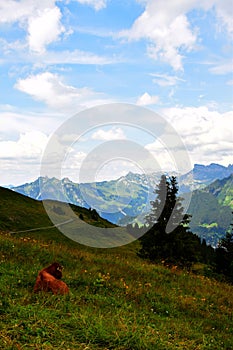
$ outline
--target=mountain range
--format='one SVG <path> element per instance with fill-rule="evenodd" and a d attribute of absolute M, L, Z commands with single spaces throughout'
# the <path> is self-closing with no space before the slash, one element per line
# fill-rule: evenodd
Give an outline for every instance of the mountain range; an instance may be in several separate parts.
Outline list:
<path fill-rule="evenodd" d="M 8 231 L 31 230 L 42 228 L 47 226 L 52 228 L 54 225 L 49 218 L 41 201 L 35 200 L 6 188 L 0 187 L 0 229 Z M 72 209 L 77 216 L 82 218 L 81 220 L 91 225 L 103 228 L 114 228 L 115 225 L 100 217 L 96 211 L 73 205 L 72 204 Z M 57 224 L 67 221 L 70 217 L 67 211 L 65 203 L 56 201 L 48 200 L 51 208 L 57 218 Z"/>
<path fill-rule="evenodd" d="M 115 224 L 122 225 L 126 225 L 135 221 L 142 224 L 146 214 L 150 211 L 150 201 L 155 199 L 154 190 L 158 184 L 162 173 L 142 174 L 135 174 L 130 172 L 125 176 L 123 176 L 116 180 L 98 182 L 94 183 L 76 183 L 66 178 L 59 180 L 55 178 L 41 177 L 33 182 L 24 184 L 16 187 L 12 187 L 12 190 L 38 200 L 53 199 L 64 201 L 86 208 L 92 208 L 96 209 L 100 216 Z M 224 235 L 230 224 L 231 218 L 231 208 L 233 208 L 233 164 L 226 167 L 213 163 L 207 166 L 195 164 L 193 170 L 183 175 L 171 174 L 177 176 L 179 187 L 179 194 L 185 198 L 192 192 L 192 196 L 188 211 L 192 215 L 191 226 L 192 231 L 205 238 L 207 242 L 216 245 L 220 238 Z"/>

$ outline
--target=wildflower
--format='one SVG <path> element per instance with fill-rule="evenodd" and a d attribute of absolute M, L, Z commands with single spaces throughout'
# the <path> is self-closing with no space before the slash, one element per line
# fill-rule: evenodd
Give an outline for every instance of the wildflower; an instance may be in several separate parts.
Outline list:
<path fill-rule="evenodd" d="M 152 287 L 152 284 L 148 282 L 149 283 L 145 283 L 145 286 L 148 287 Z"/>
<path fill-rule="evenodd" d="M 172 272 L 176 271 L 178 267 L 179 266 L 173 265 L 171 269 Z"/>

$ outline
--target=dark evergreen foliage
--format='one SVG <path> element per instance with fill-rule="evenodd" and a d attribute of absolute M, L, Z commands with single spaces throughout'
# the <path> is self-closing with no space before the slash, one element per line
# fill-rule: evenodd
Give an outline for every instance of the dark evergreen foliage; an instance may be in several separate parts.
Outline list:
<path fill-rule="evenodd" d="M 219 246 L 216 250 L 216 255 L 215 259 L 216 265 L 216 272 L 221 273 L 222 273 L 227 276 L 228 279 L 232 282 L 233 282 L 233 222 L 231 225 L 231 231 L 227 232 L 225 237 L 224 238 L 220 240 Z"/>
<path fill-rule="evenodd" d="M 162 175 L 158 187 L 154 192 L 157 196 L 155 200 L 151 202 L 152 208 L 150 214 L 146 216 L 145 221 L 148 226 L 148 230 L 144 236 L 140 238 L 141 248 L 138 254 L 143 258 L 149 259 L 152 261 L 164 261 L 169 264 L 172 263 L 178 264 L 182 266 L 190 266 L 193 262 L 201 259 L 201 243 L 200 238 L 192 233 L 189 229 L 190 215 L 184 213 L 184 210 L 182 206 L 182 198 L 178 197 L 178 186 L 176 178 L 175 176 L 168 178 L 164 175 Z"/>
<path fill-rule="evenodd" d="M 95 209 L 90 208 L 88 209 L 91 215 L 91 219 L 95 221 L 98 221 L 99 217 L 99 215 Z"/>
<path fill-rule="evenodd" d="M 80 220 L 82 220 L 83 222 L 84 218 L 84 217 L 82 213 L 80 213 L 79 216 Z"/>
<path fill-rule="evenodd" d="M 204 238 L 201 243 L 201 252 L 200 250 L 201 257 L 201 261 L 205 264 L 212 265 L 215 258 L 215 252 L 214 248 L 210 245 L 207 245 L 206 241 Z"/>

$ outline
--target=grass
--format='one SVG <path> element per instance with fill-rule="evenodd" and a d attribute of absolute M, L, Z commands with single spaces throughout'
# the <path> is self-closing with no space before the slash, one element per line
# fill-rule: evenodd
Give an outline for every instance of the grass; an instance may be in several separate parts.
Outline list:
<path fill-rule="evenodd" d="M 48 216 L 46 211 L 53 212 L 53 218 L 57 223 L 61 223 L 71 218 L 71 215 L 67 208 L 67 204 L 60 202 L 51 200 L 47 200 L 43 203 L 20 194 L 5 188 L 0 187 L 0 227 L 5 230 L 12 231 L 26 230 L 41 227 L 45 227 L 53 225 Z M 97 215 L 97 218 L 93 218 L 92 212 L 88 209 L 73 205 L 69 206 L 73 210 L 74 214 L 78 216 L 82 214 L 84 221 L 92 225 L 100 227 L 117 227 L 115 225 Z M 79 224 L 76 220 L 76 225 L 82 225 L 82 220 Z M 47 210 L 45 210 L 44 206 L 45 205 Z"/>
<path fill-rule="evenodd" d="M 136 253 L 138 243 L 111 249 L 92 249 L 75 243 L 62 235 L 59 231 L 53 229 L 48 232 L 42 231 L 12 235 L 2 232 L 0 236 L 0 348 L 12 350 L 34 349 L 91 350 L 107 349 L 126 350 L 176 350 L 232 349 L 233 337 L 233 322 L 232 318 L 233 302 L 232 297 L 233 287 L 206 277 L 179 270 L 175 267 L 168 269 L 161 265 L 154 265 L 137 258 Z M 66 296 L 55 296 L 49 293 L 33 294 L 32 290 L 38 271 L 54 261 L 58 261 L 65 266 L 63 278 L 70 288 L 70 294 Z"/>

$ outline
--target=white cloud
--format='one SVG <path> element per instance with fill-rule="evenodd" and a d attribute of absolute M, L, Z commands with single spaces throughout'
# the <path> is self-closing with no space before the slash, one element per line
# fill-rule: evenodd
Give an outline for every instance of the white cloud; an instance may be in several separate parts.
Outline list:
<path fill-rule="evenodd" d="M 40 169 L 40 165 L 38 161 L 36 162 L 31 159 L 21 159 L 17 158 L 7 159 L 1 159 L 0 157 L 0 165 L 1 169 L 5 169 L 1 173 L 0 185 L 2 186 L 15 185 L 15 186 L 20 185 L 26 182 L 30 182 L 35 180 L 39 177 L 38 176 Z"/>
<path fill-rule="evenodd" d="M 9 0 L 5 1 L 3 0 L 0 4 L 0 23 L 10 23 L 20 21 L 22 22 L 28 19 L 32 16 L 38 11 L 42 11 L 46 9 L 51 9 L 58 8 L 55 3 L 62 0 L 55 1 L 57 0 Z M 66 0 L 67 5 L 70 2 L 75 1 L 81 4 L 87 5 L 92 7 L 96 10 L 103 9 L 107 5 L 107 0 Z"/>
<path fill-rule="evenodd" d="M 231 59 L 230 61 L 218 64 L 208 70 L 213 74 L 220 75 L 228 74 L 233 72 L 233 60 Z"/>
<path fill-rule="evenodd" d="M 217 18 L 218 18 L 220 22 L 220 27 L 222 23 L 223 24 L 230 35 L 232 35 L 233 33 L 233 7 L 232 0 L 215 0 L 217 1 L 212 1 L 216 3 L 216 10 Z"/>
<path fill-rule="evenodd" d="M 74 0 L 81 4 L 92 6 L 96 11 L 100 10 L 106 7 L 107 1 L 108 0 Z"/>
<path fill-rule="evenodd" d="M 60 36 L 65 30 L 60 21 L 62 16 L 60 9 L 56 5 L 56 0 L 23 0 L 19 1 L 9 0 L 7 1 L 2 1 L 0 5 L 0 23 L 11 23 L 18 22 L 22 28 L 26 29 L 28 40 L 28 44 L 30 49 L 35 52 L 40 53 L 44 52 L 47 45 L 58 40 Z"/>
<path fill-rule="evenodd" d="M 149 74 L 153 77 L 153 83 L 160 85 L 158 86 L 163 86 L 163 87 L 167 86 L 171 86 L 176 85 L 179 81 L 183 82 L 186 81 L 182 79 L 175 76 L 164 74 L 153 73 Z"/>
<path fill-rule="evenodd" d="M 137 105 L 142 106 L 157 104 L 159 100 L 159 97 L 155 95 L 153 96 L 146 92 L 141 96 L 139 97 L 136 103 Z"/>
<path fill-rule="evenodd" d="M 94 132 L 91 138 L 95 140 L 109 141 L 114 140 L 119 140 L 126 139 L 126 137 L 123 130 L 121 128 L 117 127 L 116 127 L 109 130 L 98 129 L 96 132 Z"/>
<path fill-rule="evenodd" d="M 203 2 L 196 0 L 171 0 L 145 0 L 140 2 L 145 5 L 145 10 L 134 22 L 130 29 L 124 30 L 119 33 L 119 37 L 126 38 L 130 41 L 145 39 L 147 42 L 147 52 L 150 57 L 156 60 L 160 60 L 172 66 L 175 71 L 183 70 L 183 55 L 196 49 L 198 38 L 198 31 L 196 27 L 192 27 L 187 15 L 193 10 L 200 9 L 207 11 L 214 9 L 215 14 L 219 22 L 219 26 L 226 28 L 230 35 L 233 31 L 232 0 L 207 0 Z"/>
<path fill-rule="evenodd" d="M 232 129 L 233 111 L 225 113 L 221 113 L 217 111 L 210 111 L 207 107 L 203 106 L 197 108 L 193 107 L 181 108 L 172 108 L 164 110 L 163 113 L 166 118 L 175 129 L 182 139 L 188 151 L 193 163 L 199 163 L 208 164 L 212 162 L 216 162 L 227 165 L 227 164 L 232 163 L 232 142 L 233 136 Z"/>
<path fill-rule="evenodd" d="M 102 57 L 92 53 L 79 50 L 79 49 L 58 51 L 46 51 L 48 45 L 61 39 L 61 34 L 65 37 L 73 33 L 73 29 L 65 27 L 62 23 L 64 14 L 56 4 L 55 0 L 10 0 L 3 2 L 0 1 L 0 23 L 18 23 L 21 28 L 25 31 L 26 37 L 16 41 L 8 42 L 4 39 L 0 39 L 3 49 L 4 54 L 8 56 L 11 53 L 10 59 L 14 61 L 20 60 L 26 62 L 32 62 L 35 64 L 92 64 L 108 64 L 118 62 L 120 59 L 116 57 L 112 58 Z M 67 6 L 70 2 L 75 1 L 94 7 L 95 10 L 100 10 L 106 6 L 106 0 L 66 0 Z M 30 55 L 25 49 L 30 49 Z"/>
<path fill-rule="evenodd" d="M 29 18 L 28 29 L 28 38 L 29 46 L 31 50 L 37 53 L 41 53 L 45 52 L 45 49 L 47 45 L 59 39 L 60 34 L 64 32 L 65 28 L 60 24 L 61 14 L 60 10 L 57 6 L 53 8 L 46 8 L 42 11 L 37 11 L 37 14 Z"/>
<path fill-rule="evenodd" d="M 35 44 L 31 43 L 32 46 L 34 45 L 34 51 L 32 47 L 31 48 L 30 55 L 27 50 L 27 45 L 22 41 L 16 40 L 18 41 L 8 42 L 4 39 L 0 38 L 0 44 L 5 58 L 3 59 L 0 58 L 0 64 L 6 62 L 10 61 L 15 63 L 22 62 L 27 63 L 31 63 L 36 67 L 40 66 L 59 64 L 69 64 L 100 65 L 106 65 L 116 63 L 122 63 L 123 61 L 121 57 L 115 56 L 110 57 L 106 56 L 101 56 L 97 54 L 87 51 L 83 51 L 78 49 L 72 50 L 66 50 L 52 51 L 54 50 L 45 51 L 45 46 L 40 45 L 34 38 L 34 43 Z"/>
<path fill-rule="evenodd" d="M 164 172 L 168 171 L 172 171 L 176 170 L 178 172 L 182 171 L 180 170 L 182 169 L 176 169 L 176 164 L 174 164 L 174 160 L 166 146 L 158 139 L 154 142 L 146 145 L 145 148 L 146 149 L 153 155 L 158 165 L 157 164 L 159 170 Z"/>
<path fill-rule="evenodd" d="M 36 131 L 28 132 L 20 134 L 19 138 L 15 141 L 0 141 L 0 158 L 3 159 L 10 159 L 8 158 L 19 159 L 25 158 L 36 159 L 38 160 L 42 154 L 42 152 L 47 144 L 48 138 L 44 133 Z"/>
<path fill-rule="evenodd" d="M 75 182 L 78 182 L 78 176 L 82 163 L 85 159 L 87 155 L 86 153 L 82 151 L 72 150 L 71 152 L 67 154 L 65 160 L 62 165 L 61 172 L 61 178 L 67 177 L 71 180 Z"/>
<path fill-rule="evenodd" d="M 33 1 L 34 0 L 25 0 L 17 1 L 13 0 L 9 0 L 7 1 L 1 1 L 0 6 L 0 22 L 3 23 L 10 23 L 20 21 L 22 21 L 26 19 L 30 16 L 30 14 L 34 12 L 35 8 L 39 8 L 43 9 L 44 3 L 37 0 Z M 49 1 L 50 3 L 51 5 L 51 1 Z M 41 7 L 40 5 L 41 2 Z"/>
<path fill-rule="evenodd" d="M 138 166 L 132 162 L 128 160 L 118 159 L 114 159 L 110 161 L 103 164 L 98 170 L 95 175 L 95 180 L 96 182 L 109 180 L 118 179 L 122 176 L 126 176 L 129 172 L 139 173 L 142 173 L 142 169 Z M 129 186 L 132 185 L 129 181 Z"/>
<path fill-rule="evenodd" d="M 20 134 L 37 131 L 48 134 L 54 131 L 61 123 L 67 116 L 67 114 L 61 114 L 57 111 L 53 113 L 49 113 L 48 111 L 41 113 L 26 112 L 25 110 L 21 112 L 17 111 L 12 107 L 2 106 L 0 113 L 0 137 L 4 140 L 14 140 L 18 138 Z"/>
<path fill-rule="evenodd" d="M 45 53 L 42 57 L 42 63 L 51 64 L 79 64 L 102 65 L 120 62 L 122 61 L 117 57 L 111 58 L 100 56 L 90 52 L 87 52 L 76 49 L 77 50 L 69 51 L 62 51 L 56 52 L 50 51 Z M 35 60 L 39 59 L 41 57 L 35 57 Z"/>
<path fill-rule="evenodd" d="M 62 79 L 59 75 L 48 72 L 44 72 L 36 75 L 32 75 L 25 79 L 19 79 L 15 85 L 17 89 L 32 96 L 36 100 L 42 101 L 52 108 L 58 110 L 64 110 L 68 112 L 76 112 L 82 108 L 88 107 L 106 102 L 106 98 L 105 100 L 100 93 L 95 92 L 89 88 L 85 87 L 81 88 L 77 88 L 72 86 L 66 85 L 62 82 Z"/>
<path fill-rule="evenodd" d="M 146 145 L 145 148 L 149 150 L 155 158 L 160 167 L 163 171 L 173 170 L 184 172 L 189 171 L 185 168 L 190 164 L 182 164 L 183 169 L 179 169 L 182 159 L 186 159 L 185 153 L 189 155 L 191 165 L 195 163 L 208 165 L 212 162 L 225 165 L 232 164 L 232 142 L 233 136 L 232 129 L 233 111 L 221 114 L 217 111 L 210 111 L 206 106 L 197 108 L 192 107 L 182 108 L 171 108 L 163 110 L 163 115 L 169 123 L 176 131 L 184 145 L 183 149 L 177 146 L 176 141 L 169 132 L 162 135 L 153 142 Z M 173 154 L 180 161 L 177 165 L 175 160 Z M 167 139 L 170 145 L 173 143 L 172 147 L 165 143 Z"/>
<path fill-rule="evenodd" d="M 35 75 L 32 75 L 25 79 L 19 79 L 15 86 L 17 89 L 30 95 L 37 100 L 43 101 L 48 105 L 53 107 L 55 106 L 58 108 L 69 103 L 71 96 L 75 93 L 75 89 L 69 86 L 65 86 L 59 79 L 58 75 L 47 72 Z"/>
<path fill-rule="evenodd" d="M 194 30 L 192 31 L 185 13 L 191 8 L 193 1 L 186 2 L 182 1 L 173 1 L 173 2 L 161 0 L 156 1 L 148 0 L 146 3 L 145 11 L 137 18 L 129 30 L 125 30 L 120 33 L 120 37 L 125 37 L 131 40 L 139 40 L 145 38 L 148 42 L 148 52 L 149 56 L 155 59 L 158 59 L 169 64 L 176 70 L 182 70 L 182 56 L 180 52 L 180 49 L 188 51 L 193 50 L 197 39 L 197 36 Z"/>

